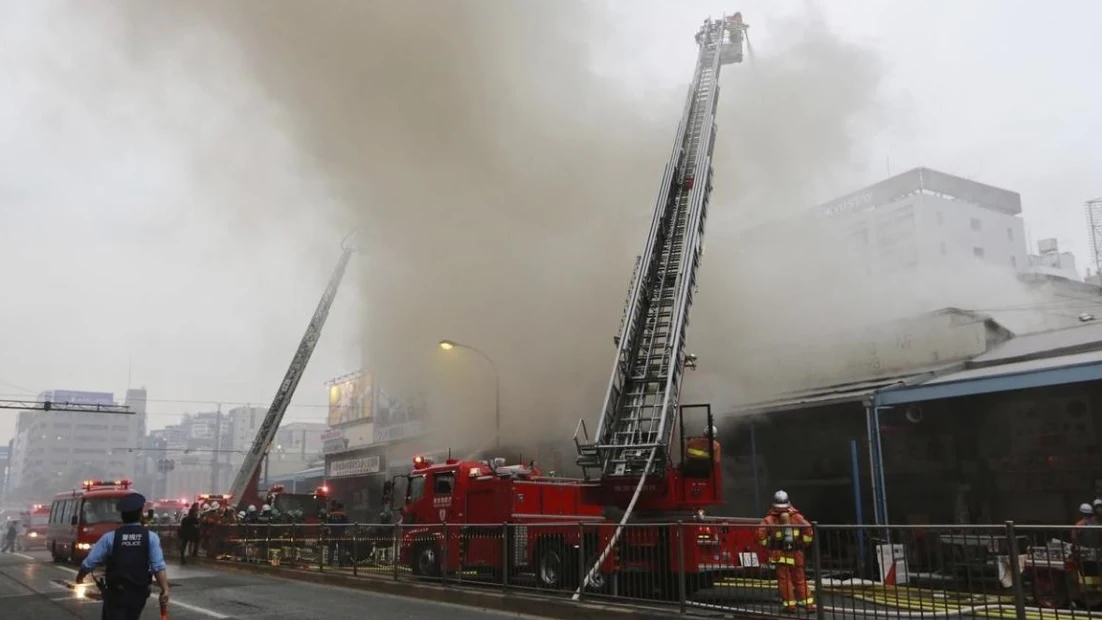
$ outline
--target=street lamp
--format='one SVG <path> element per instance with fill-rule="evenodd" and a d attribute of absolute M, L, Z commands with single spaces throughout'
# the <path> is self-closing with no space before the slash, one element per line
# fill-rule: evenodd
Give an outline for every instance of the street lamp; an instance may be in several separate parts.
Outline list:
<path fill-rule="evenodd" d="M 500 377 L 497 365 L 489 356 L 480 350 L 472 346 L 449 340 L 441 340 L 439 343 L 440 348 L 447 351 L 457 348 L 467 349 L 479 355 L 488 362 L 494 371 L 495 385 L 495 448 L 500 448 L 500 424 L 501 420 L 500 409 Z"/>

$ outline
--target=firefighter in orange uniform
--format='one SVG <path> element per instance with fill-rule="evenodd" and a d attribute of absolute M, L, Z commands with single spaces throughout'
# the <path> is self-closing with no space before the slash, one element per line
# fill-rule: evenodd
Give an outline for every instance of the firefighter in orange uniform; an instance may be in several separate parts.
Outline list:
<path fill-rule="evenodd" d="M 772 507 L 763 519 L 758 530 L 758 537 L 761 544 L 769 549 L 769 561 L 776 566 L 777 580 L 783 611 L 794 612 L 799 605 L 811 611 L 817 609 L 814 600 L 809 592 L 805 572 L 805 550 L 812 542 L 813 530 L 810 524 L 798 510 L 792 505 L 786 492 L 782 490 L 775 493 Z"/>
<path fill-rule="evenodd" d="M 691 477 L 710 477 L 712 470 L 712 464 L 720 462 L 720 443 L 716 440 L 717 430 L 713 425 L 703 436 L 687 437 L 686 442 L 686 451 L 685 474 Z M 711 445 L 711 451 L 708 450 Z"/>

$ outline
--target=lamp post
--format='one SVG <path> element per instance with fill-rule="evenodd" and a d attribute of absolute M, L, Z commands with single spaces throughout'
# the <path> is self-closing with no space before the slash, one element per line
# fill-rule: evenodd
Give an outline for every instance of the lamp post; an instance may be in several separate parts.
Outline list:
<path fill-rule="evenodd" d="M 440 348 L 447 351 L 457 348 L 467 349 L 479 355 L 488 362 L 494 371 L 495 385 L 495 448 L 500 448 L 500 424 L 501 420 L 500 409 L 500 378 L 498 368 L 495 362 L 484 352 L 472 346 L 449 340 L 441 340 L 439 343 Z"/>

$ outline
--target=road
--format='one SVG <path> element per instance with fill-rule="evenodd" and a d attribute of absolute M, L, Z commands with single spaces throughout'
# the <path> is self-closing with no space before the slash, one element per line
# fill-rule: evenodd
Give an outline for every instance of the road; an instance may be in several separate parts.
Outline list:
<path fill-rule="evenodd" d="M 221 572 L 203 568 L 170 564 L 168 571 L 172 588 L 169 616 L 172 620 L 205 620 L 231 618 L 261 618 L 307 620 L 332 620 L 362 618 L 368 611 L 371 618 L 379 620 L 477 620 L 515 618 L 537 618 L 384 595 L 362 591 L 240 573 Z M 81 618 L 91 620 L 100 618 L 100 602 L 79 597 L 71 587 L 76 568 L 52 564 L 44 552 L 31 552 L 26 554 L 0 554 L 0 617 L 42 620 Z M 151 598 L 142 619 L 157 620 L 159 616 L 156 598 Z"/>

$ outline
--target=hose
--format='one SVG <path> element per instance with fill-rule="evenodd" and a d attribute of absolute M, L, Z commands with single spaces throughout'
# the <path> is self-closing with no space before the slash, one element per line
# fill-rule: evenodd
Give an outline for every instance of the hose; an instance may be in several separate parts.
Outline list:
<path fill-rule="evenodd" d="M 652 447 L 647 462 L 633 495 L 613 535 L 594 565 L 586 575 L 572 597 L 574 601 L 579 600 L 582 592 L 589 584 L 609 555 L 620 537 L 627 521 L 631 515 L 643 488 L 649 471 L 656 457 L 657 449 Z"/>

